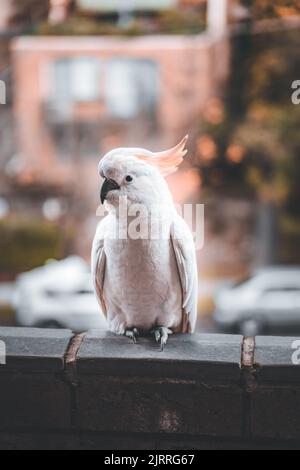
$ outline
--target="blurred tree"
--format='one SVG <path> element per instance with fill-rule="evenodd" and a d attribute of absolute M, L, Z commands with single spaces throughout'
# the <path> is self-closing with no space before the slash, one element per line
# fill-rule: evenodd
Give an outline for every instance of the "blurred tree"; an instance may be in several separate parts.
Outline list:
<path fill-rule="evenodd" d="M 47 18 L 49 9 L 49 0 L 11 0 L 11 5 L 10 26 L 12 30 L 20 30 L 29 29 L 33 26 L 38 22 L 42 20 Z"/>
<path fill-rule="evenodd" d="M 242 4 L 243 3 L 250 7 L 252 15 L 255 19 L 276 18 L 285 17 L 295 15 L 300 13 L 300 4 L 299 0 L 246 0 L 242 0 Z"/>
<path fill-rule="evenodd" d="M 300 61 L 299 55 L 300 37 L 298 30 L 280 30 L 264 34 L 252 34 L 250 22 L 244 32 L 233 39 L 232 52 L 232 73 L 225 100 L 216 100 L 208 103 L 201 129 L 201 136 L 198 142 L 198 160 L 206 186 L 222 192 L 251 195 L 270 207 L 270 213 L 275 214 L 271 207 L 277 207 L 280 238 L 278 258 L 284 262 L 300 262 L 300 253 L 297 240 L 300 235 L 300 212 L 299 208 L 300 190 L 299 182 L 300 174 L 300 135 L 299 131 L 300 113 L 300 106 L 294 105 L 291 100 L 293 80 L 299 79 Z M 205 145 L 203 148 L 203 134 L 213 151 L 211 158 L 205 158 Z M 275 243 L 274 223 L 270 223 L 273 238 L 270 242 Z M 271 2 L 262 2 L 267 10 L 268 3 L 272 10 Z M 273 2 L 277 3 L 293 3 L 295 7 L 300 2 Z M 212 111 L 219 106 L 219 115 Z"/>
<path fill-rule="evenodd" d="M 174 9 L 162 12 L 159 12 L 151 17 L 140 14 L 127 23 L 124 23 L 121 28 L 116 17 L 107 17 L 103 16 L 93 17 L 76 12 L 68 17 L 65 21 L 56 23 L 42 22 L 36 29 L 36 34 L 41 35 L 116 35 L 133 36 L 151 34 L 199 34 L 205 27 L 205 17 L 204 10 L 194 12 L 190 10 L 179 11 Z"/>
<path fill-rule="evenodd" d="M 62 234 L 59 226 L 38 221 L 34 222 L 11 221 L 7 220 L 0 223 L 0 275 L 4 274 L 12 277 L 21 272 L 27 271 L 42 265 L 48 260 L 53 258 L 58 259 L 62 257 L 63 253 L 63 249 Z"/>

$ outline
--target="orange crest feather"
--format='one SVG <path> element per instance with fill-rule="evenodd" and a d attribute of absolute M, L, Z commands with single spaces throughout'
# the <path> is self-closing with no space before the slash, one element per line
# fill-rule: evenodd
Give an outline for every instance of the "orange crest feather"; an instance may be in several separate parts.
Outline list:
<path fill-rule="evenodd" d="M 178 167 L 182 163 L 184 158 L 188 151 L 185 147 L 189 137 L 187 134 L 181 142 L 174 147 L 168 150 L 160 152 L 150 152 L 147 155 L 139 154 L 134 155 L 139 159 L 145 162 L 158 168 L 160 172 L 163 176 L 167 176 L 177 171 Z"/>

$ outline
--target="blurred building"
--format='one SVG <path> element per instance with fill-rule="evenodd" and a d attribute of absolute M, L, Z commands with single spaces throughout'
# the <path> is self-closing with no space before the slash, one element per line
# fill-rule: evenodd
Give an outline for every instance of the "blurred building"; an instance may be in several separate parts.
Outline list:
<path fill-rule="evenodd" d="M 11 42 L 14 37 L 25 32 L 29 32 L 33 26 L 38 22 L 46 19 L 48 15 L 49 4 L 49 0 L 1 0 L 0 5 L 0 79 L 5 83 L 6 91 L 6 106 L 1 106 L 0 121 L 0 138 L 1 142 L 0 163 L 0 179 L 2 176 L 3 170 L 6 162 L 13 157 L 17 150 L 18 146 L 14 132 L 14 118 L 12 110 L 13 98 L 15 90 L 13 79 L 11 53 Z M 4 183 L 2 178 L 2 188 Z"/>
<path fill-rule="evenodd" d="M 170 145 L 185 132 L 193 129 L 194 123 L 207 100 L 216 94 L 221 80 L 228 71 L 228 59 L 226 54 L 222 55 L 222 64 L 214 64 L 216 47 L 210 36 L 204 35 L 196 38 L 169 37 L 143 37 L 127 40 L 120 38 L 78 38 L 56 37 L 20 38 L 15 41 L 13 47 L 14 74 L 16 87 L 15 108 L 18 124 L 20 148 L 24 167 L 33 171 L 43 179 L 73 178 L 74 163 L 94 166 L 96 157 L 113 146 L 128 145 L 149 146 L 157 149 Z"/>
<path fill-rule="evenodd" d="M 133 38 L 115 37 L 21 37 L 15 40 L 12 47 L 15 87 L 15 113 L 18 125 L 18 138 L 21 162 L 24 172 L 20 177 L 35 179 L 48 184 L 60 182 L 72 185 L 84 171 L 90 183 L 87 191 L 94 192 L 96 183 L 95 170 L 98 156 L 113 147 L 134 145 L 159 149 L 171 145 L 186 132 L 193 132 L 199 113 L 209 98 L 217 95 L 229 70 L 229 50 L 226 38 L 205 33 L 199 35 L 181 36 L 141 36 Z M 79 5 L 86 8 L 116 8 L 118 2 L 100 2 L 93 0 L 80 0 Z M 143 1 L 127 3 L 144 8 L 152 2 Z M 176 3 L 169 0 L 161 3 Z"/>

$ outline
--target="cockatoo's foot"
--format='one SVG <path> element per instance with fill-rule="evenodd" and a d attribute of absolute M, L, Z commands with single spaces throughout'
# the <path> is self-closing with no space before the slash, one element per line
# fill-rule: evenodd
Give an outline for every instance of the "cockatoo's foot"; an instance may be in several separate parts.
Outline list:
<path fill-rule="evenodd" d="M 168 340 L 169 335 L 173 334 L 171 333 L 173 332 L 169 329 L 165 327 L 157 327 L 150 333 L 154 334 L 155 339 L 158 344 L 160 341 L 161 351 L 165 350 L 164 349 L 164 345 L 165 346 Z"/>
<path fill-rule="evenodd" d="M 139 336 L 139 332 L 137 328 L 132 328 L 134 329 L 126 330 L 125 332 L 125 336 L 131 339 L 132 339 L 135 344 L 137 343 L 137 339 Z"/>

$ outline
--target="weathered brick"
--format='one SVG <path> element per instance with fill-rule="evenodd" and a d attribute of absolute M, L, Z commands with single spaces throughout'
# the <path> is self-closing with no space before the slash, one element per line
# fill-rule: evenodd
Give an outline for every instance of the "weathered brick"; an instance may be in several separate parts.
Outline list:
<path fill-rule="evenodd" d="M 140 338 L 136 346 L 125 338 L 101 331 L 92 331 L 86 336 L 79 351 L 76 364 L 79 382 L 77 392 L 78 414 L 78 424 L 83 430 L 102 431 L 180 434 L 198 434 L 240 436 L 242 426 L 242 391 L 240 387 L 241 369 L 241 349 L 242 337 L 221 335 L 180 335 L 171 337 L 164 352 L 160 352 L 158 346 L 153 339 Z"/>
<path fill-rule="evenodd" d="M 0 374 L 0 429 L 28 428 L 37 427 L 43 429 L 53 428 L 54 429 L 65 429 L 71 427 L 71 400 L 69 387 L 62 379 L 62 378 L 48 372 L 35 374 L 14 372 Z"/>
<path fill-rule="evenodd" d="M 150 338 L 140 338 L 136 345 L 126 338 L 114 335 L 105 331 L 97 330 L 90 332 L 84 339 L 77 356 L 77 369 L 80 374 L 95 374 L 105 376 L 133 376 L 180 378 L 192 378 L 222 383 L 239 382 L 241 374 L 241 353 L 242 337 L 231 335 L 176 335 L 170 337 L 164 353 L 160 352 L 157 344 Z"/>
<path fill-rule="evenodd" d="M 44 369 L 56 371 L 62 370 L 64 366 L 64 357 L 73 334 L 70 330 L 53 330 L 29 328 L 8 328 L 2 327 L 0 330 L 0 340 L 4 342 L 6 346 L 6 366 L 0 366 L 0 374 L 8 369 L 27 370 L 37 370 L 46 371 Z"/>
<path fill-rule="evenodd" d="M 228 386 L 216 386 L 198 382 L 176 379 L 104 378 L 93 376 L 83 376 L 81 380 L 77 391 L 78 395 L 78 424 L 80 428 L 93 431 L 111 431 L 126 432 L 217 435 L 237 436 L 241 435 L 242 419 L 242 392 L 238 387 L 232 384 Z"/>
<path fill-rule="evenodd" d="M 284 387 L 280 386 L 261 386 L 252 394 L 251 401 L 251 430 L 254 437 L 264 438 L 281 439 L 289 440 L 290 439 L 300 439 L 300 387 L 288 386 Z"/>

